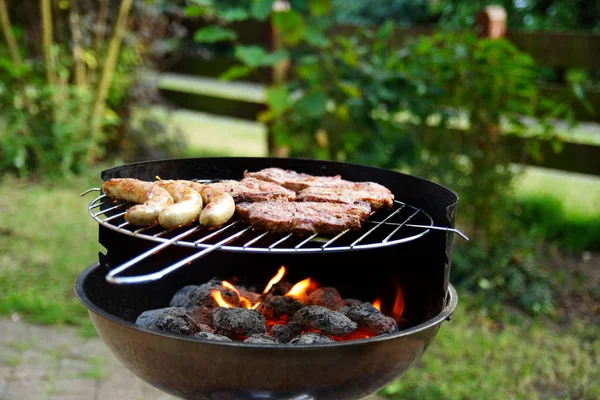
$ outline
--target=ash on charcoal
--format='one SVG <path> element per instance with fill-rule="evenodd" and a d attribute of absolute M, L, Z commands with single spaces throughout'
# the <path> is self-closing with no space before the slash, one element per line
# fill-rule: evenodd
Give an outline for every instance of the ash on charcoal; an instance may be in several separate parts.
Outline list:
<path fill-rule="evenodd" d="M 364 302 L 363 301 L 356 299 L 350 298 L 348 298 L 343 300 L 345 306 L 350 306 L 348 307 L 360 305 Z"/>
<path fill-rule="evenodd" d="M 220 282 L 212 280 L 204 284 L 197 286 L 186 286 L 179 290 L 173 297 L 169 305 L 173 307 L 186 307 L 190 308 L 196 306 L 205 306 L 210 308 L 214 308 L 218 306 L 217 302 L 211 297 L 211 292 L 215 290 L 219 291 L 225 301 L 233 306 L 239 306 L 239 297 L 235 292 L 222 286 Z"/>
<path fill-rule="evenodd" d="M 290 282 L 284 281 L 280 281 L 273 285 L 273 287 L 269 290 L 268 294 L 279 296 L 282 296 L 289 292 L 290 290 L 293 286 Z"/>
<path fill-rule="evenodd" d="M 334 340 L 327 336 L 314 332 L 308 332 L 297 337 L 292 340 L 289 344 L 309 344 L 330 343 L 335 342 Z"/>
<path fill-rule="evenodd" d="M 293 318 L 303 324 L 305 327 L 314 329 L 322 332 L 328 335 L 337 336 L 343 336 L 349 334 L 357 328 L 357 324 L 341 313 L 319 306 L 312 305 L 304 307 L 297 311 Z"/>
<path fill-rule="evenodd" d="M 213 326 L 213 320 L 212 313 L 214 308 L 210 308 L 205 306 L 199 306 L 188 309 L 188 313 L 195 322 L 199 324 L 203 324 L 208 326 L 212 328 Z"/>
<path fill-rule="evenodd" d="M 300 332 L 300 330 L 295 333 L 293 329 L 286 325 L 277 325 L 273 325 L 268 333 L 273 337 L 274 337 L 277 342 L 282 343 L 288 343 L 296 334 Z"/>
<path fill-rule="evenodd" d="M 266 296 L 257 308 L 268 320 L 277 321 L 281 320 L 285 316 L 289 317 L 294 315 L 296 311 L 297 311 L 305 305 L 292 297 L 278 296 Z"/>
<path fill-rule="evenodd" d="M 247 337 L 255 333 L 265 333 L 265 319 L 261 313 L 254 309 L 234 308 L 225 308 L 219 307 L 213 310 L 213 325 L 217 333 L 228 337 L 243 336 Z"/>
<path fill-rule="evenodd" d="M 199 326 L 188 313 L 186 309 L 177 307 L 167 307 L 167 308 L 148 310 L 139 315 L 136 321 L 136 324 L 153 330 L 183 335 L 193 335 L 201 330 Z"/>
<path fill-rule="evenodd" d="M 339 292 L 336 288 L 330 287 L 322 287 L 324 288 L 319 288 L 312 292 L 308 297 L 307 303 L 311 305 L 315 305 L 325 307 L 335 311 L 337 311 L 344 306 L 344 302 Z"/>
<path fill-rule="evenodd" d="M 194 333 L 193 337 L 202 339 L 206 339 L 210 340 L 228 342 L 232 342 L 232 340 L 228 337 L 212 333 L 206 332 L 199 332 L 195 334 Z"/>
<path fill-rule="evenodd" d="M 380 311 L 375 308 L 371 303 L 364 303 L 359 305 L 350 307 L 345 311 L 345 315 L 353 321 L 357 323 L 359 327 L 373 331 L 377 335 L 393 333 L 397 331 L 398 329 L 397 325 L 394 319 L 386 316 Z"/>
<path fill-rule="evenodd" d="M 269 344 L 273 344 L 277 342 L 275 339 L 263 333 L 259 333 L 257 334 L 253 334 L 247 338 L 244 342 L 245 343 Z"/>

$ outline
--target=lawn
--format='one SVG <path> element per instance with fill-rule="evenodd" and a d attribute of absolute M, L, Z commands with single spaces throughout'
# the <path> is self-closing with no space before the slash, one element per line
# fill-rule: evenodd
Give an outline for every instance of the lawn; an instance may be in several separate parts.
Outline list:
<path fill-rule="evenodd" d="M 596 326 L 575 320 L 558 326 L 543 320 L 534 321 L 518 313 L 509 321 L 498 324 L 471 310 L 469 296 L 463 293 L 453 320 L 444 323 L 438 337 L 419 363 L 401 379 L 383 392 L 392 399 L 447 399 L 568 398 L 591 399 L 600 398 L 600 378 L 597 365 L 600 349 Z M 0 179 L 0 314 L 17 316 L 31 322 L 54 324 L 74 324 L 90 332 L 91 327 L 84 308 L 74 297 L 72 288 L 75 277 L 82 269 L 95 260 L 101 248 L 97 243 L 97 226 L 87 214 L 86 207 L 93 195 L 80 198 L 79 193 L 100 183 L 99 170 L 94 170 L 82 177 L 39 183 L 7 177 Z M 595 215 L 600 199 L 599 180 L 560 174 L 551 174 L 531 168 L 520 183 L 518 192 L 526 197 L 536 195 L 557 197 L 566 217 Z M 264 155 L 264 130 L 255 125 L 253 130 L 235 129 L 223 122 L 222 126 L 206 125 L 200 134 L 194 133 L 189 155 L 202 154 L 227 155 Z M 183 115 L 181 121 L 190 128 L 193 117 Z M 575 196 L 579 193 L 586 193 L 581 203 Z M 230 135 L 227 141 L 221 140 L 226 133 Z M 201 123 L 201 117 L 196 116 L 195 123 Z"/>

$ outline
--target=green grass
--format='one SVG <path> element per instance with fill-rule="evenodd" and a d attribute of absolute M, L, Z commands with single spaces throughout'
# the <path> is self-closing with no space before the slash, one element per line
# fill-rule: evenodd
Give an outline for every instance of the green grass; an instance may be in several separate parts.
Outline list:
<path fill-rule="evenodd" d="M 92 180 L 97 186 L 100 179 L 96 173 L 91 173 L 89 177 L 51 183 L 39 184 L 4 177 L 0 183 L 0 313 L 18 313 L 32 321 L 40 323 L 58 323 L 83 324 L 87 319 L 86 312 L 73 295 L 73 286 L 76 275 L 84 268 L 95 260 L 100 249 L 97 239 L 97 226 L 87 215 L 87 205 L 92 195 L 82 198 L 78 195 L 92 185 Z M 98 177 L 93 181 L 92 175 Z"/>
<path fill-rule="evenodd" d="M 382 392 L 393 400 L 428 399 L 484 399 L 488 400 L 565 398 L 578 399 L 600 399 L 600 373 L 597 362 L 600 352 L 600 341 L 593 326 L 576 324 L 563 331 L 539 324 L 528 325 L 526 320 L 519 324 L 508 324 L 500 329 L 485 319 L 468 316 L 464 305 L 459 305 L 452 321 L 444 323 L 436 339 L 416 366 Z"/>
<path fill-rule="evenodd" d="M 573 252 L 587 251 L 600 251 L 600 178 L 577 174 L 545 170 L 538 168 L 528 168 L 523 176 L 517 183 L 516 201 L 518 206 L 516 212 L 523 224 L 537 234 L 549 241 L 557 243 L 560 248 Z"/>

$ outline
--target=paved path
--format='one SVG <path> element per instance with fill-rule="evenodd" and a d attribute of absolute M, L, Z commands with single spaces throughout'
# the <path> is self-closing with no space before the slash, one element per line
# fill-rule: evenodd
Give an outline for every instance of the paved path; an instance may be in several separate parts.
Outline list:
<path fill-rule="evenodd" d="M 97 337 L 86 339 L 82 338 L 74 328 L 58 328 L 50 326 L 35 326 L 0 317 L 0 400 L 174 400 L 175 398 L 165 394 L 143 382 L 121 365 Z M 379 400 L 373 396 L 362 400 Z"/>

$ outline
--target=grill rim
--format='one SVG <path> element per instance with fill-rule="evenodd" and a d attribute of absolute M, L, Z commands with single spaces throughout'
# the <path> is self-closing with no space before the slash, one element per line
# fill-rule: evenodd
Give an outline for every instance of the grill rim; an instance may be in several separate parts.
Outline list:
<path fill-rule="evenodd" d="M 84 283 L 87 277 L 96 269 L 101 267 L 100 263 L 94 263 L 85 268 L 78 276 L 75 282 L 74 289 L 77 298 L 88 310 L 123 327 L 168 339 L 182 340 L 190 342 L 238 348 L 270 349 L 283 351 L 331 348 L 336 348 L 350 346 L 360 346 L 371 343 L 390 340 L 401 337 L 414 335 L 440 325 L 444 320 L 448 320 L 455 310 L 458 303 L 458 295 L 453 285 L 448 283 L 444 307 L 436 316 L 415 326 L 390 334 L 374 336 L 369 338 L 356 339 L 331 343 L 305 344 L 266 344 L 235 342 L 223 342 L 186 336 L 165 332 L 156 331 L 136 325 L 135 323 L 116 316 L 107 312 L 94 304 L 86 294 Z"/>

